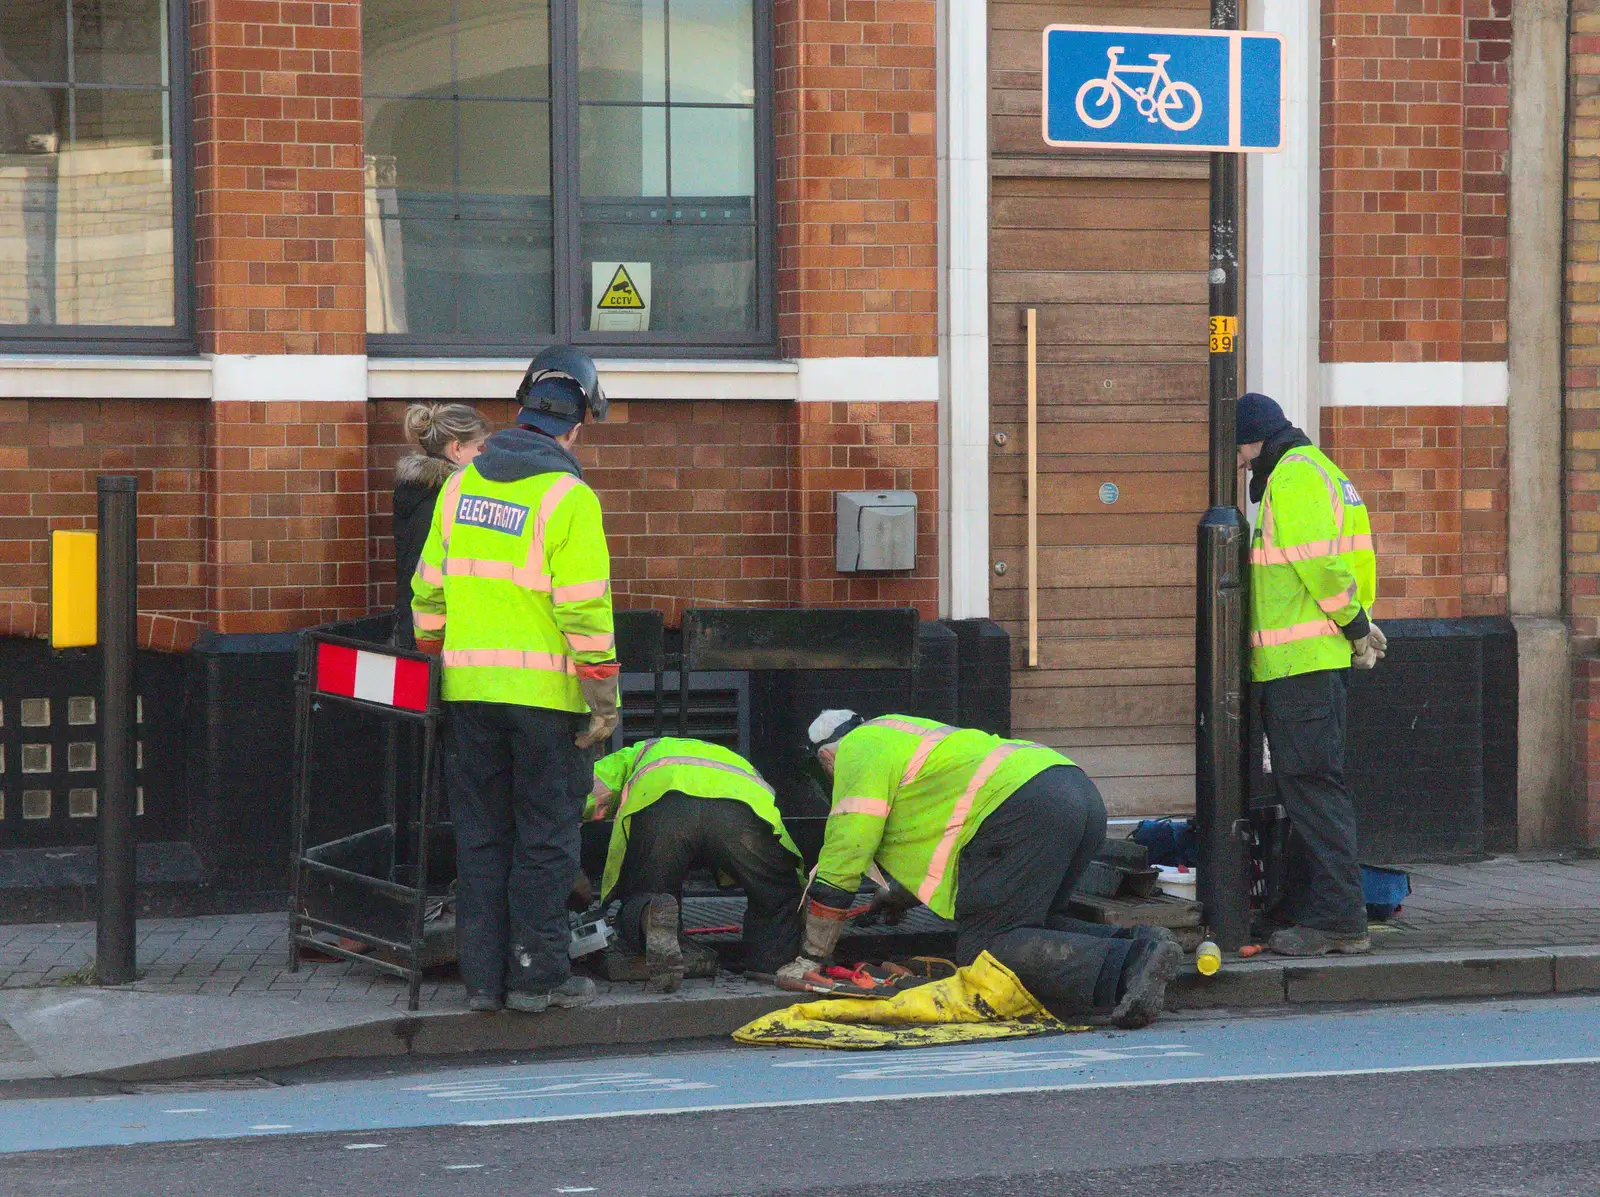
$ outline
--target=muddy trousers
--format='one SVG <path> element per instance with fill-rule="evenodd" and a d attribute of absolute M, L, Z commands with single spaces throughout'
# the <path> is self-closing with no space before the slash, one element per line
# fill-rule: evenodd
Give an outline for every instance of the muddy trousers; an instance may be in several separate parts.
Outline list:
<path fill-rule="evenodd" d="M 956 963 L 969 964 L 985 949 L 1013 971 L 1032 994 L 1060 1018 L 1111 1007 L 1116 1002 L 1121 976 L 1132 942 L 1109 928 L 1082 922 L 1067 914 L 1071 893 L 1105 840 L 1106 814 L 1099 791 L 1077 766 L 1055 766 L 1031 778 L 988 815 L 959 855 Z"/>
<path fill-rule="evenodd" d="M 798 860 L 785 849 L 769 825 L 744 803 L 735 800 L 700 798 L 670 790 L 630 819 L 628 846 L 612 897 L 624 900 L 617 929 L 623 946 L 643 952 L 641 918 L 649 898 L 658 893 L 680 897 L 684 880 L 691 868 L 700 867 L 731 876 L 748 898 L 743 929 L 745 968 L 770 974 L 799 955 L 801 887 Z"/>
<path fill-rule="evenodd" d="M 444 773 L 457 844 L 457 934 L 460 971 L 469 994 L 498 995 L 509 989 L 544 991 L 560 984 L 570 976 L 568 950 L 570 938 L 566 901 L 579 869 L 580 822 L 585 798 L 592 784 L 592 766 L 573 738 L 588 723 L 585 715 L 497 703 L 446 703 Z"/>
<path fill-rule="evenodd" d="M 1286 892 L 1278 913 L 1293 923 L 1339 934 L 1363 934 L 1368 926 L 1357 854 L 1357 831 L 1353 804 L 1344 781 L 1347 670 L 1324 670 L 1259 683 L 1276 791 L 1293 828 Z"/>

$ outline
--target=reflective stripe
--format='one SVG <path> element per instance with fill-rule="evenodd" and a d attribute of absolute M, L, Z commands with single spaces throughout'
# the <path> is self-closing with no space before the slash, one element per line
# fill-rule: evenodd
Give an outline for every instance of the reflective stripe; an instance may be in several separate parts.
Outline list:
<path fill-rule="evenodd" d="M 444 571 L 440 568 L 429 565 L 425 562 L 420 561 L 415 576 L 421 579 L 424 583 L 435 586 L 442 586 L 444 581 Z"/>
<path fill-rule="evenodd" d="M 448 576 L 510 581 L 528 590 L 549 592 L 550 579 L 541 572 L 514 565 L 510 562 L 456 557 L 445 559 L 442 573 Z"/>
<path fill-rule="evenodd" d="M 441 505 L 441 535 L 442 547 L 447 551 L 458 510 L 465 470 L 458 469 L 453 473 L 444 486 L 440 501 Z"/>
<path fill-rule="evenodd" d="M 613 634 L 567 634 L 567 639 L 571 648 L 576 652 L 610 652 L 614 647 L 615 640 Z"/>
<path fill-rule="evenodd" d="M 1337 595 L 1324 599 L 1317 600 L 1318 607 L 1323 611 L 1330 614 L 1340 611 L 1357 597 L 1358 589 L 1356 584 L 1352 583 L 1346 590 Z"/>
<path fill-rule="evenodd" d="M 775 791 L 757 774 L 729 763 L 691 756 L 668 756 L 655 759 L 644 765 L 635 769 L 624 786 L 622 793 L 622 806 L 626 807 L 633 786 L 644 776 L 657 768 L 673 765 L 692 766 L 708 768 L 733 774 L 755 783 L 769 795 L 773 795 Z M 643 759 L 642 751 L 636 759 Z"/>
<path fill-rule="evenodd" d="M 1325 619 L 1292 625 L 1286 628 L 1264 630 L 1253 632 L 1251 636 L 1252 647 L 1264 647 L 1280 645 L 1327 635 L 1343 636 L 1341 630 L 1330 620 Z"/>
<path fill-rule="evenodd" d="M 610 588 L 609 579 L 600 579 L 592 582 L 578 583 L 554 588 L 552 592 L 553 602 L 557 605 L 568 603 L 601 598 L 607 594 Z"/>
<path fill-rule="evenodd" d="M 829 818 L 837 815 L 862 814 L 880 818 L 888 818 L 890 811 L 890 803 L 884 799 L 865 797 L 845 797 L 835 801 L 830 812 Z"/>
<path fill-rule="evenodd" d="M 1282 547 L 1271 545 L 1268 540 L 1269 529 L 1264 521 L 1262 546 L 1252 546 L 1251 563 L 1261 565 L 1278 565 L 1329 557 L 1355 551 L 1373 551 L 1373 537 L 1366 533 L 1343 536 L 1336 539 L 1310 542 L 1301 545 Z"/>
<path fill-rule="evenodd" d="M 978 767 L 954 807 L 930 862 L 928 871 L 917 892 L 920 900 L 927 905 L 941 884 L 957 839 L 979 791 L 1005 759 L 1024 745 L 1003 744 L 988 755 Z"/>
<path fill-rule="evenodd" d="M 413 625 L 416 630 L 431 631 L 443 630 L 446 626 L 447 618 L 445 614 L 435 614 L 413 611 Z"/>
<path fill-rule="evenodd" d="M 918 736 L 920 741 L 909 760 L 899 784 L 903 787 L 910 784 L 918 775 L 932 752 L 942 740 L 960 729 L 947 725 L 937 725 L 931 728 L 891 717 L 881 717 L 870 721 L 870 725 L 884 727 Z"/>
<path fill-rule="evenodd" d="M 542 652 L 528 652 L 512 649 L 475 649 L 447 650 L 443 654 L 443 665 L 448 668 L 516 668 L 576 675 L 576 664 L 567 656 Z"/>

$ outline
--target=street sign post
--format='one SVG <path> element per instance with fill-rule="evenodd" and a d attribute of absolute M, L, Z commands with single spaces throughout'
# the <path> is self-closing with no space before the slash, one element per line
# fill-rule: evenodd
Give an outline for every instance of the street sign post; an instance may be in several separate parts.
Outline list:
<path fill-rule="evenodd" d="M 1043 138 L 1049 146 L 1066 149 L 1210 152 L 1211 156 L 1208 355 L 1210 409 L 1209 506 L 1197 529 L 1196 712 L 1196 819 L 1199 847 L 1199 895 L 1211 936 L 1224 950 L 1237 950 L 1249 934 L 1244 671 L 1249 536 L 1237 500 L 1235 433 L 1239 351 L 1239 267 L 1238 154 L 1282 149 L 1283 47 L 1279 35 L 1238 30 L 1238 0 L 1211 0 L 1211 30 L 1051 25 L 1043 34 Z"/>
<path fill-rule="evenodd" d="M 1046 144 L 1059 148 L 1172 150 L 1202 152 L 1273 152 L 1282 148 L 1283 43 L 1280 35 L 1223 29 L 1144 29 L 1057 24 L 1044 29 L 1043 133 Z"/>

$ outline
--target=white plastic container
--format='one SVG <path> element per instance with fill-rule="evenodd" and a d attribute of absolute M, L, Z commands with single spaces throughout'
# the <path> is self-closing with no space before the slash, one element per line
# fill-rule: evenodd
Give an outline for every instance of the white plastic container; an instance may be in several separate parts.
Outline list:
<path fill-rule="evenodd" d="M 1196 900 L 1197 896 L 1196 883 L 1197 871 L 1192 868 L 1156 865 L 1159 874 L 1157 886 L 1160 891 L 1168 896 L 1190 901 Z"/>

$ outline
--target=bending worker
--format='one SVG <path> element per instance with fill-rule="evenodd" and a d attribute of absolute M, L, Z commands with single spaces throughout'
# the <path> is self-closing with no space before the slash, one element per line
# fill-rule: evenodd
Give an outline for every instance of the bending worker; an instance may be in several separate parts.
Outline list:
<path fill-rule="evenodd" d="M 592 361 L 578 350 L 556 345 L 535 357 L 520 387 L 517 426 L 492 435 L 477 458 L 452 477 L 441 494 L 413 584 L 413 621 L 419 650 L 442 654 L 442 696 L 446 703 L 444 775 L 457 842 L 457 930 L 460 967 L 473 1010 L 533 1011 L 586 1004 L 595 996 L 593 982 L 569 973 L 567 897 L 578 874 L 581 814 L 593 775 L 585 750 L 606 740 L 617 726 L 617 682 L 608 552 L 599 505 L 572 452 L 586 414 L 603 419 L 608 407 Z"/>
<path fill-rule="evenodd" d="M 771 976 L 799 950 L 801 887 L 800 856 L 783 824 L 771 788 L 751 764 L 725 747 L 695 739 L 661 738 L 642 742 L 608 755 L 596 764 L 594 785 L 585 818 L 614 820 L 601 888 L 602 901 L 622 900 L 618 932 L 623 946 L 646 953 L 650 992 L 673 992 L 685 974 L 680 941 L 680 893 L 689 870 L 701 866 L 733 878 L 748 896 L 743 928 L 746 970 Z"/>
<path fill-rule="evenodd" d="M 1348 477 L 1286 418 L 1277 402 L 1251 392 L 1238 401 L 1236 432 L 1239 465 L 1251 467 L 1250 498 L 1260 504 L 1251 546 L 1250 609 L 1251 673 L 1260 688 L 1276 790 L 1294 829 L 1303 870 L 1286 895 L 1285 910 L 1292 924 L 1274 933 L 1267 944 L 1276 953 L 1295 957 L 1369 952 L 1365 905 L 1358 862 L 1354 808 L 1343 778 L 1348 669 L 1373 667 L 1386 651 L 1386 637 L 1368 615 L 1376 593 L 1376 568 L 1368 511 Z"/>
<path fill-rule="evenodd" d="M 895 714 L 866 721 L 850 710 L 825 711 L 812 724 L 807 735 L 832 789 L 832 804 L 819 861 L 809 889 L 801 956 L 778 972 L 781 981 L 798 982 L 830 959 L 860 882 L 875 861 L 892 883 L 890 905 L 922 904 L 958 924 L 956 963 L 971 964 L 985 949 L 1014 972 L 1031 993 L 1059 1017 L 1101 1010 L 1120 1026 L 1144 1026 L 1159 1014 L 1182 953 L 1168 931 L 1112 929 L 1080 922 L 1067 913 L 1071 891 L 1104 842 L 1106 814 L 1094 783 L 1067 758 L 1044 746 Z"/>

